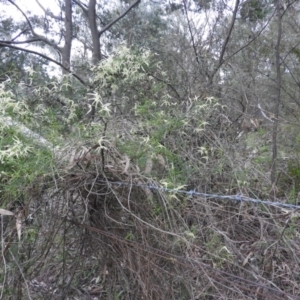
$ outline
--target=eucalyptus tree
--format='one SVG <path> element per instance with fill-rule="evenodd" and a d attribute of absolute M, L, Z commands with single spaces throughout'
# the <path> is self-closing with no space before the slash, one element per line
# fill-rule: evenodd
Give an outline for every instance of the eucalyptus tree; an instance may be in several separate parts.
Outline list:
<path fill-rule="evenodd" d="M 62 67 L 64 73 L 70 69 L 70 59 L 73 35 L 72 28 L 72 5 L 70 0 L 59 1 L 58 3 L 61 8 L 60 15 L 56 15 L 52 12 L 41 5 L 39 1 L 37 2 L 44 12 L 44 16 L 38 16 L 29 11 L 25 11 L 16 1 L 8 0 L 8 3 L 16 9 L 20 13 L 22 17 L 21 21 L 16 22 L 16 32 L 11 32 L 11 38 L 2 40 L 0 42 L 2 47 L 6 47 L 22 51 L 36 54 L 48 60 L 56 63 Z M 48 50 L 54 55 L 54 59 L 49 56 L 42 53 L 42 51 L 31 51 L 24 47 L 20 47 L 20 45 L 28 45 L 30 44 L 39 47 L 43 47 L 47 46 Z"/>
<path fill-rule="evenodd" d="M 87 3 L 80 1 L 60 0 L 58 3 L 60 13 L 56 15 L 50 10 L 44 7 L 39 0 L 37 3 L 44 13 L 44 16 L 33 15 L 30 11 L 25 11 L 16 1 L 8 0 L 7 4 L 16 8 L 21 13 L 23 20 L 17 24 L 19 31 L 15 33 L 11 31 L 12 39 L 4 39 L 0 41 L 0 46 L 36 54 L 41 56 L 58 65 L 62 68 L 64 73 L 71 72 L 71 57 L 72 43 L 80 31 L 81 24 L 73 24 L 73 19 L 79 20 L 80 14 L 76 6 L 82 11 L 86 21 L 86 28 L 89 29 L 92 45 L 83 45 L 91 50 L 94 63 L 101 61 L 101 49 L 100 38 L 106 32 L 140 2 L 140 0 L 134 2 L 112 19 L 106 20 L 101 25 L 101 11 L 106 14 L 109 9 L 102 5 L 98 5 L 95 0 L 91 0 Z M 49 51 L 51 51 L 51 55 L 46 55 L 39 51 L 28 50 L 24 47 L 19 47 L 19 45 L 27 45 L 32 44 L 38 47 L 43 47 L 47 46 Z M 74 75 L 83 83 L 79 76 Z"/>
<path fill-rule="evenodd" d="M 106 20 L 106 22 L 102 23 L 102 18 L 99 12 L 105 10 L 102 4 L 98 4 L 96 0 L 89 0 L 88 2 L 75 0 L 74 1 L 81 9 L 87 22 L 90 33 L 90 35 L 92 42 L 91 46 L 93 61 L 94 65 L 102 59 L 101 49 L 101 45 L 100 40 L 103 34 L 107 32 L 112 26 L 125 16 L 132 9 L 139 4 L 141 0 L 137 0 L 133 2 L 120 13 L 111 20 Z"/>
<path fill-rule="evenodd" d="M 45 67 L 49 64 L 46 60 L 40 57 L 26 55 L 26 53 L 14 49 L 10 49 L 5 47 L 0 47 L 0 82 L 10 79 L 11 83 L 16 82 L 24 81 L 27 77 L 25 69 L 31 67 L 29 66 L 34 66 L 35 69 L 39 70 L 40 75 L 39 78 L 35 78 L 35 82 L 45 80 L 48 78 L 48 75 Z M 19 27 L 11 17 L 1 14 L 0 17 L 0 40 L 6 40 L 11 38 L 12 32 L 18 32 Z"/>

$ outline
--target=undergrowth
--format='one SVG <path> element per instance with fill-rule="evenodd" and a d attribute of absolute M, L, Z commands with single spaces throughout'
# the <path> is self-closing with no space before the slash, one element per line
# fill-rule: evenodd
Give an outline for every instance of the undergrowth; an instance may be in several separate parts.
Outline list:
<path fill-rule="evenodd" d="M 234 194 L 255 197 L 267 196 L 270 186 L 268 171 L 270 148 L 257 140 L 267 132 L 255 132 L 234 143 L 231 135 L 225 130 L 223 114 L 228 113 L 216 97 L 198 97 L 194 95 L 184 100 L 175 95 L 167 81 L 156 79 L 167 76 L 149 51 L 135 51 L 122 47 L 114 56 L 94 68 L 96 90 L 86 95 L 89 100 L 88 104 L 83 104 L 77 99 L 72 99 L 72 83 L 67 79 L 54 83 L 51 89 L 41 87 L 33 91 L 43 100 L 40 106 L 33 106 L 32 98 L 18 98 L 3 85 L 1 90 L 2 118 L 0 151 L 1 171 L 0 193 L 1 209 L 12 211 L 14 216 L 2 216 L 2 244 L 0 276 L 2 297 L 6 299 L 252 299 L 297 299 L 300 295 L 299 286 L 299 212 L 249 203 L 201 197 L 196 195 L 181 194 L 179 190 L 194 190 L 205 193 Z M 282 175 L 279 187 L 286 192 L 289 186 L 289 199 L 281 196 L 275 201 L 296 201 L 299 188 L 299 165 L 292 159 L 286 168 L 282 167 Z M 60 108 L 47 104 L 49 90 L 58 95 L 65 105 Z M 93 120 L 86 120 L 80 110 L 93 107 L 97 109 Z M 21 123 L 27 128 L 4 124 L 8 117 Z M 238 142 L 247 144 L 244 153 L 237 152 Z M 39 128 L 35 138 L 27 134 Z M 249 141 L 256 141 L 253 148 Z M 166 193 L 165 187 L 173 190 Z M 135 99 L 132 91 L 137 91 Z"/>

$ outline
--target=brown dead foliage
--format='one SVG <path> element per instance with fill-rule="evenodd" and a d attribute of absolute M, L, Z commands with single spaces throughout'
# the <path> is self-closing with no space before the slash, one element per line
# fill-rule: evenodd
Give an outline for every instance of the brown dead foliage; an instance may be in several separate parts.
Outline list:
<path fill-rule="evenodd" d="M 32 224 L 24 224 L 22 240 L 18 244 L 13 222 L 6 226 L 3 238 L 9 248 L 4 257 L 6 268 L 3 289 L 7 299 L 158 299 L 300 299 L 299 280 L 299 259 L 300 255 L 299 236 L 299 213 L 245 203 L 239 203 L 169 194 L 153 188 L 159 185 L 139 170 L 125 155 L 108 145 L 91 147 L 73 161 L 62 162 L 59 170 L 37 183 L 42 187 L 32 194 L 29 209 L 35 217 Z M 14 243 L 7 244 L 14 234 Z"/>

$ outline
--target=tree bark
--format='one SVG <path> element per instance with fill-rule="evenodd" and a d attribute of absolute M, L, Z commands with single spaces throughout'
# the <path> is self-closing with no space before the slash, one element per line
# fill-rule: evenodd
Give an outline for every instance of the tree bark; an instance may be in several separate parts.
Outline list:
<path fill-rule="evenodd" d="M 272 140 L 272 155 L 271 176 L 272 191 L 276 190 L 275 189 L 276 180 L 277 162 L 277 144 L 278 126 L 279 108 L 281 100 L 282 76 L 281 72 L 280 51 L 281 42 L 282 34 L 282 20 L 283 14 L 281 11 L 281 1 L 277 0 L 276 6 L 277 14 L 277 27 L 278 25 L 277 34 L 277 41 L 275 50 L 276 72 L 276 94 L 274 112 L 274 116 L 275 116 L 273 125 Z"/>
<path fill-rule="evenodd" d="M 65 70 L 70 69 L 71 53 L 72 42 L 73 36 L 73 32 L 72 11 L 72 1 L 70 0 L 65 0 L 65 17 L 64 21 L 65 27 L 65 43 L 61 50 L 62 59 L 62 63 L 65 67 L 66 69 L 64 69 L 63 70 L 63 74 L 69 73 Z"/>
<path fill-rule="evenodd" d="M 94 65 L 98 64 L 102 60 L 100 37 L 105 32 L 112 26 L 125 16 L 128 12 L 140 2 L 140 0 L 137 0 L 128 7 L 125 11 L 112 21 L 103 28 L 100 31 L 97 26 L 96 1 L 97 0 L 89 0 L 87 10 L 80 1 L 75 0 L 75 3 L 82 9 L 84 13 L 87 18 L 90 29 L 92 41 L 92 56 Z M 90 107 L 91 105 L 89 115 L 93 121 L 96 111 L 94 103 L 94 99 L 89 99 Z"/>
<path fill-rule="evenodd" d="M 88 21 L 91 33 L 93 48 L 93 63 L 96 64 L 101 60 L 101 49 L 99 32 L 97 28 L 97 24 L 96 19 L 97 18 L 96 11 L 96 0 L 90 0 L 88 6 L 87 17 L 88 15 Z"/>

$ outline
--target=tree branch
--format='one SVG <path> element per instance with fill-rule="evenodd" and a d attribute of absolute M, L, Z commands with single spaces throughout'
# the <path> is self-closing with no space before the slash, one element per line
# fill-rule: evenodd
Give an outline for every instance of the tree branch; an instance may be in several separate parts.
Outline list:
<path fill-rule="evenodd" d="M 72 1 L 79 6 L 82 10 L 83 12 L 86 16 L 87 18 L 88 14 L 88 10 L 85 6 L 84 8 L 84 3 L 83 5 L 80 1 L 74 0 Z"/>
<path fill-rule="evenodd" d="M 237 50 L 229 56 L 224 60 L 224 58 L 220 66 L 222 66 L 225 62 L 229 60 L 238 53 L 244 49 L 257 39 L 267 27 L 275 14 L 276 10 L 274 10 L 273 14 L 271 16 L 268 21 L 256 35 L 248 42 L 243 46 Z"/>
<path fill-rule="evenodd" d="M 156 79 L 157 81 L 162 82 L 168 86 L 171 90 L 173 90 L 177 97 L 177 99 L 181 99 L 180 95 L 179 94 L 175 88 L 174 86 L 169 83 L 160 78 L 159 78 L 153 74 L 149 73 L 147 73 L 147 75 L 152 77 Z"/>
<path fill-rule="evenodd" d="M 225 53 L 229 40 L 231 36 L 232 30 L 233 30 L 236 19 L 236 17 L 240 1 L 241 0 L 236 0 L 235 6 L 229 30 L 227 35 L 224 41 L 221 51 L 218 64 L 211 75 L 211 80 L 215 75 L 221 66 L 222 66 Z"/>
<path fill-rule="evenodd" d="M 25 33 L 27 33 L 25 32 L 29 29 L 25 29 L 23 30 L 13 38 L 12 38 L 10 42 L 12 42 L 16 40 L 17 38 Z"/>
<path fill-rule="evenodd" d="M 39 7 L 44 11 L 45 15 L 47 15 L 54 19 L 58 20 L 59 21 L 64 21 L 64 18 L 54 15 L 51 11 L 45 9 L 39 1 L 40 0 L 35 0 Z"/>
<path fill-rule="evenodd" d="M 198 52 L 196 46 L 194 37 L 191 26 L 190 21 L 190 19 L 188 15 L 187 4 L 187 0 L 184 0 L 183 3 L 188 25 L 188 29 L 191 37 L 192 45 L 194 52 L 196 60 L 198 64 L 199 65 L 200 65 L 200 61 L 198 56 Z"/>
<path fill-rule="evenodd" d="M 141 0 L 137 0 L 129 6 L 126 10 L 115 19 L 108 24 L 98 32 L 98 35 L 99 37 L 106 31 L 111 27 L 117 22 L 121 19 L 133 8 L 138 4 L 139 4 Z"/>
<path fill-rule="evenodd" d="M 19 10 L 26 20 L 31 31 L 33 35 L 36 35 L 35 30 L 34 32 L 33 26 L 32 26 L 30 21 L 27 16 L 23 11 L 14 1 L 10 0 L 7 0 Z"/>
<path fill-rule="evenodd" d="M 36 42 L 40 42 L 41 40 L 38 38 L 33 38 L 23 41 L 10 41 L 0 40 L 1 43 L 9 44 L 13 45 L 18 44 L 23 44 Z"/>
<path fill-rule="evenodd" d="M 10 0 L 8 0 L 11 4 L 15 6 L 22 14 L 26 20 L 30 29 L 31 32 L 33 36 L 37 38 L 41 41 L 42 41 L 51 46 L 55 49 L 59 51 L 61 51 L 60 47 L 58 46 L 54 43 L 49 40 L 45 37 L 40 35 L 35 32 L 31 23 L 27 16 L 23 11 L 14 1 Z"/>
<path fill-rule="evenodd" d="M 37 55 L 59 66 L 64 69 L 70 74 L 73 76 L 85 86 L 88 86 L 82 78 L 76 74 L 71 71 L 62 64 L 53 59 L 48 56 L 43 54 L 36 51 L 31 50 L 15 46 L 10 44 L 4 43 L 0 41 L 0 46 L 5 47 L 11 48 L 17 50 L 22 51 L 33 54 Z"/>

